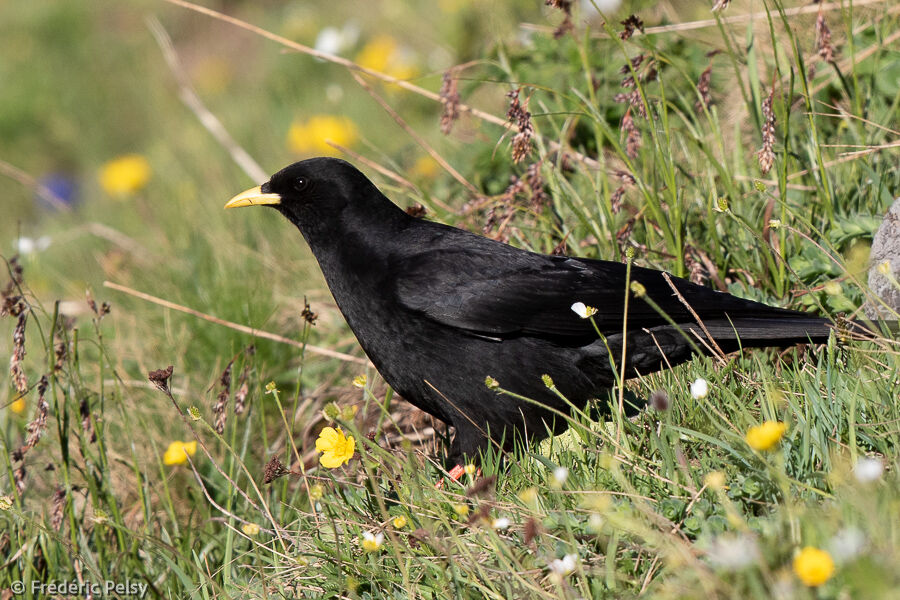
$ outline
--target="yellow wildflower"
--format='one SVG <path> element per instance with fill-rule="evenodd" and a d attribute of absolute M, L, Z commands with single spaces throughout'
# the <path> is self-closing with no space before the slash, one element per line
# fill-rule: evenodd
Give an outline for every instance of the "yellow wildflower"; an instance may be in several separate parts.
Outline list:
<path fill-rule="evenodd" d="M 464 466 L 464 471 L 466 474 L 471 476 L 476 474 L 477 470 L 477 468 L 475 464 L 469 463 Z"/>
<path fill-rule="evenodd" d="M 225 92 L 233 77 L 233 71 L 231 66 L 231 62 L 220 57 L 208 57 L 200 60 L 193 69 L 193 75 L 192 79 L 197 89 L 205 95 L 216 95 Z"/>
<path fill-rule="evenodd" d="M 518 497 L 523 503 L 531 505 L 536 503 L 538 498 L 537 489 L 534 487 L 529 487 L 519 492 Z"/>
<path fill-rule="evenodd" d="M 145 187 L 151 175 L 151 169 L 147 160 L 142 156 L 135 154 L 130 154 L 119 157 L 104 164 L 100 170 L 99 179 L 102 188 L 109 195 L 117 197 L 126 197 L 139 191 Z"/>
<path fill-rule="evenodd" d="M 395 529 L 402 529 L 406 526 L 408 522 L 406 517 L 402 515 L 395 517 L 392 522 Z"/>
<path fill-rule="evenodd" d="M 793 565 L 793 571 L 804 584 L 810 587 L 815 587 L 821 585 L 831 578 L 835 570 L 835 565 L 833 560 L 829 553 L 811 546 L 807 546 L 794 558 Z"/>
<path fill-rule="evenodd" d="M 370 553 L 379 550 L 384 541 L 384 537 L 383 533 L 374 534 L 370 532 L 363 532 L 360 542 L 363 550 Z"/>
<path fill-rule="evenodd" d="M 13 401 L 9 406 L 11 411 L 16 414 L 21 414 L 25 411 L 26 407 L 26 402 L 24 397 L 20 396 Z"/>
<path fill-rule="evenodd" d="M 344 147 L 351 147 L 358 138 L 358 131 L 354 123 L 345 117 L 329 115 L 316 115 L 305 121 L 295 121 L 291 124 L 287 138 L 288 147 L 293 153 L 301 154 L 335 155 L 338 151 L 326 142 L 330 141 Z"/>
<path fill-rule="evenodd" d="M 311 501 L 316 502 L 321 499 L 324 495 L 325 490 L 323 485 L 318 483 L 309 486 L 308 494 Z"/>
<path fill-rule="evenodd" d="M 258 524 L 254 523 L 246 523 L 242 525 L 242 530 L 246 535 L 250 536 L 254 536 L 260 533 L 260 528 Z"/>
<path fill-rule="evenodd" d="M 421 155 L 415 162 L 410 169 L 410 174 L 414 177 L 424 179 L 432 179 L 438 175 L 441 167 L 435 159 L 428 155 Z"/>
<path fill-rule="evenodd" d="M 460 517 L 464 517 L 468 515 L 470 509 L 467 504 L 460 503 L 453 505 L 453 509 L 456 514 Z"/>
<path fill-rule="evenodd" d="M 416 69 L 404 54 L 397 41 L 393 37 L 386 35 L 379 35 L 367 43 L 356 57 L 356 63 L 367 69 L 379 72 L 398 79 L 410 79 L 416 74 Z"/>
<path fill-rule="evenodd" d="M 755 450 L 762 451 L 769 450 L 779 442 L 787 428 L 786 424 L 778 421 L 767 421 L 760 425 L 752 427 L 747 431 L 745 438 L 748 445 Z"/>
<path fill-rule="evenodd" d="M 367 381 L 367 377 L 364 373 L 353 378 L 352 383 L 353 386 L 358 388 L 365 389 Z"/>
<path fill-rule="evenodd" d="M 726 489 L 726 477 L 724 473 L 720 471 L 711 471 L 704 476 L 704 485 L 711 489 L 716 491 Z"/>
<path fill-rule="evenodd" d="M 346 436 L 340 428 L 325 427 L 321 432 L 316 442 L 316 450 L 323 453 L 320 457 L 320 464 L 327 468 L 336 468 L 349 461 L 353 456 L 355 449 L 355 439 L 351 436 Z"/>
<path fill-rule="evenodd" d="M 192 456 L 196 453 L 197 445 L 196 441 L 187 442 L 177 441 L 173 441 L 168 447 L 164 454 L 163 461 L 165 465 L 170 466 L 186 464 L 188 456 Z"/>

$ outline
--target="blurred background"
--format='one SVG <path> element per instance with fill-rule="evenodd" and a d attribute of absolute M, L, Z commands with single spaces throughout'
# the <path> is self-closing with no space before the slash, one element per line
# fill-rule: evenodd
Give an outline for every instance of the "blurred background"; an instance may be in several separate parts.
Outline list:
<path fill-rule="evenodd" d="M 3 198 L 0 243 L 4 257 L 19 253 L 32 290 L 45 303 L 64 299 L 63 310 L 73 316 L 86 315 L 85 289 L 116 306 L 110 318 L 116 322 L 113 344 L 125 346 L 136 361 L 184 355 L 189 361 L 232 341 L 226 333 L 179 316 L 164 325 L 155 308 L 101 288 L 104 280 L 114 281 L 226 318 L 287 333 L 299 331 L 297 303 L 307 294 L 314 305 L 329 299 L 297 233 L 265 210 L 247 216 L 222 211 L 228 197 L 254 183 L 180 99 L 181 87 L 187 83 L 233 138 L 268 174 L 304 157 L 341 153 L 325 143 L 327 138 L 401 173 L 413 183 L 431 185 L 443 175 L 438 166 L 351 77 L 345 68 L 290 51 L 249 32 L 165 2 L 7 2 L 0 5 L 0 81 L 0 194 Z M 437 91 L 446 68 L 477 56 L 498 40 L 516 41 L 518 21 L 542 16 L 540 5 L 520 9 L 456 0 L 435 3 L 375 2 L 365 4 L 297 2 L 217 2 L 209 6 L 287 38 Z M 389 87 L 380 91 L 414 129 L 445 153 L 462 153 L 471 137 L 482 135 L 476 123 L 464 123 L 453 138 L 439 134 L 440 107 L 435 102 Z M 505 89 L 491 85 L 483 92 L 489 110 L 503 115 Z M 153 33 L 170 37 L 179 67 L 173 71 Z M 434 188 L 449 202 L 462 193 L 448 184 Z M 163 336 L 147 348 L 147 325 Z M 137 365 L 126 362 L 126 370 L 138 377 Z M 401 204 L 409 192 L 403 187 L 395 199 Z"/>
<path fill-rule="evenodd" d="M 296 160 L 329 153 L 353 161 L 399 206 L 533 250 L 619 260 L 633 250 L 637 261 L 742 296 L 825 315 L 852 314 L 863 304 L 871 238 L 900 187 L 897 139 L 900 74 L 896 3 L 864 0 L 850 6 L 792 4 L 784 14 L 747 0 L 714 15 L 706 3 L 671 1 L 535 2 L 462 0 L 341 2 L 206 0 L 203 5 L 237 21 L 236 25 L 164 0 L 0 1 L 0 256 L 22 266 L 29 321 L 0 318 L 0 359 L 22 363 L 28 391 L 0 386 L 0 422 L 6 467 L 0 497 L 16 503 L 14 540 L 0 534 L 0 556 L 36 546 L 67 512 L 69 538 L 42 550 L 61 578 L 89 563 L 69 562 L 72 547 L 126 573 L 168 574 L 173 561 L 202 580 L 205 566 L 195 561 L 196 535 L 228 566 L 235 532 L 203 493 L 233 507 L 243 520 L 297 528 L 297 547 L 340 593 L 372 575 L 356 543 L 336 543 L 315 519 L 318 510 L 359 511 L 346 519 L 353 537 L 388 518 L 362 487 L 364 461 L 310 478 L 265 488 L 280 513 L 263 517 L 236 490 L 254 486 L 270 457 L 301 458 L 316 467 L 315 436 L 332 401 L 360 436 L 381 434 L 384 386 L 366 363 L 300 234 L 273 210 L 223 211 L 226 200 Z M 551 460 L 573 467 L 587 463 L 578 490 L 612 489 L 624 497 L 651 498 L 660 513 L 627 533 L 628 547 L 618 545 L 619 531 L 601 543 L 584 511 L 601 509 L 566 491 L 547 497 L 548 506 L 575 517 L 546 519 L 518 491 L 550 488 L 544 462 L 527 460 L 503 484 L 504 502 L 549 530 L 540 553 L 529 543 L 505 546 L 486 528 L 459 570 L 477 574 L 484 559 L 515 547 L 517 569 L 554 598 L 557 590 L 542 578 L 549 558 L 576 550 L 597 569 L 578 592 L 641 593 L 664 564 L 676 590 L 699 590 L 692 572 L 723 585 L 723 597 L 772 597 L 773 582 L 715 580 L 706 567 L 668 569 L 704 552 L 679 545 L 726 530 L 738 503 L 767 547 L 765 577 L 788 561 L 787 532 L 837 529 L 837 513 L 863 499 L 852 490 L 827 519 L 809 511 L 798 527 L 794 504 L 780 511 L 789 483 L 816 501 L 833 491 L 823 472 L 850 478 L 845 453 L 896 458 L 896 392 L 897 350 L 843 354 L 830 347 L 815 357 L 753 353 L 722 368 L 701 359 L 670 372 L 630 381 L 627 393 L 639 400 L 665 389 L 673 399 L 670 413 L 645 412 L 630 426 L 626 468 L 615 472 L 606 449 L 619 444 L 600 423 L 588 443 L 556 446 Z M 203 492 L 172 445 L 196 439 L 146 374 L 174 364 L 171 392 L 181 407 L 197 406 L 209 423 L 218 397 L 243 394 L 252 409 L 229 421 L 224 439 L 200 431 L 229 478 L 198 454 Z M 466 513 L 432 501 L 435 467 L 404 445 L 390 487 L 428 491 L 409 503 L 454 530 Z M 744 444 L 743 433 L 758 420 L 794 420 L 788 434 L 798 436 L 775 471 Z M 10 457 L 30 432 L 40 375 L 50 370 L 54 384 L 51 433 L 22 460 Z M 514 162 L 506 123 L 511 91 L 519 89 L 537 132 L 528 160 Z M 862 506 L 875 555 L 895 577 L 896 530 L 878 519 L 886 512 Z M 451 66 L 461 101 L 487 113 L 487 119 L 463 114 L 443 133 L 441 104 L 426 95 L 441 93 Z M 346 67 L 291 49 L 294 42 L 420 87 L 420 94 L 369 76 L 361 86 Z M 351 355 L 340 360 L 250 335 L 209 319 L 224 320 Z M 707 473 L 728 473 L 730 489 L 691 514 Z M 438 598 L 458 575 L 422 548 Z M 701 376 L 711 380 L 708 405 L 688 397 L 689 382 Z M 16 556 L 17 573 L 39 572 L 37 558 Z M 624 558 L 604 573 L 599 561 L 610 548 Z M 290 596 L 295 562 L 277 564 Z M 417 416 L 394 403 L 396 420 L 416 424 Z M 343 560 L 357 562 L 353 575 L 327 569 Z M 228 568 L 209 576 L 210 586 L 229 580 Z M 258 27 L 289 42 L 268 39 L 247 27 Z M 271 381 L 282 391 L 284 406 L 266 387 Z M 897 497 L 884 486 L 882 509 Z M 13 341 L 20 323 L 27 342 Z M 658 525 L 660 538 L 640 537 Z M 560 5 L 573 10 L 570 28 Z M 53 356 L 60 339 L 68 354 Z M 484 576 L 489 587 L 507 580 Z"/>

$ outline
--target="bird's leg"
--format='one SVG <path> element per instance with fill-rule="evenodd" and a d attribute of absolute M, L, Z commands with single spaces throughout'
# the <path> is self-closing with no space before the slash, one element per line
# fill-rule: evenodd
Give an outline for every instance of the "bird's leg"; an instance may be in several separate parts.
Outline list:
<path fill-rule="evenodd" d="M 455 464 L 448 472 L 448 477 L 453 481 L 459 482 L 460 478 L 466 473 L 466 467 L 461 464 Z M 435 485 L 436 488 L 443 489 L 444 480 L 443 476 Z M 475 478 L 481 477 L 482 472 L 479 466 L 475 472 Z"/>

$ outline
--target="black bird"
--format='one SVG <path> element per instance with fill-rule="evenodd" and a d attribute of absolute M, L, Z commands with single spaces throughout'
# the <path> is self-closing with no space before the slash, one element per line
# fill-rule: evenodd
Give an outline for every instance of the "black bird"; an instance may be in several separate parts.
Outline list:
<path fill-rule="evenodd" d="M 541 380 L 549 374 L 559 391 L 578 407 L 614 384 L 613 361 L 620 369 L 627 266 L 617 262 L 536 254 L 446 225 L 412 217 L 391 202 L 359 171 L 347 162 L 332 158 L 314 158 L 293 164 L 273 175 L 267 183 L 237 195 L 225 208 L 270 204 L 297 226 L 316 257 L 335 300 L 362 347 L 385 381 L 406 400 L 456 428 L 450 459 L 473 458 L 492 439 L 508 449 L 515 438 L 540 439 L 566 428 L 566 422 L 544 406 L 568 414 L 568 405 Z M 767 347 L 826 341 L 833 326 L 827 320 L 721 293 L 656 270 L 632 266 L 630 277 L 644 287 L 644 295 L 631 293 L 627 310 L 626 377 L 649 373 L 687 361 L 696 350 L 732 352 L 744 347 Z M 486 378 L 493 377 L 504 389 L 540 403 L 526 402 L 487 387 Z M 598 309 L 592 320 L 580 317 L 571 307 L 577 302 Z"/>

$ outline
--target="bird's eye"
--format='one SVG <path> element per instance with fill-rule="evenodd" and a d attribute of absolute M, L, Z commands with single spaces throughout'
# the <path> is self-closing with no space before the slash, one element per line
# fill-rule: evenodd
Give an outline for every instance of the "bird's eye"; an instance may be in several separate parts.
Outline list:
<path fill-rule="evenodd" d="M 298 177 L 294 179 L 293 186 L 296 191 L 300 192 L 304 190 L 308 187 L 309 183 L 308 179 L 304 177 Z"/>

